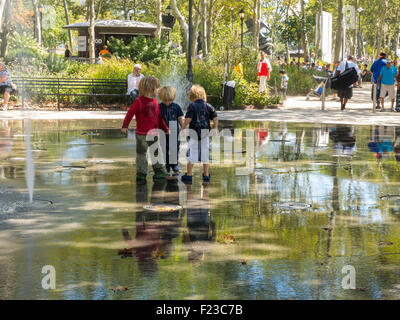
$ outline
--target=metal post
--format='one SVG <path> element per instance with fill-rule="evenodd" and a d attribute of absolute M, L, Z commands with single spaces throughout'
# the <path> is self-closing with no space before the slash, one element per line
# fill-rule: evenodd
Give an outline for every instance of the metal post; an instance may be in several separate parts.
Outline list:
<path fill-rule="evenodd" d="M 95 110 L 97 102 L 96 98 L 96 94 L 95 89 L 94 79 L 92 79 L 92 89 L 93 99 L 92 101 L 93 105 L 92 105 Z"/>
<path fill-rule="evenodd" d="M 322 88 L 322 97 L 321 102 L 322 100 L 321 109 L 323 111 L 325 111 L 325 106 L 326 90 L 326 85 L 327 81 L 324 81 Z"/>
<path fill-rule="evenodd" d="M 60 81 L 58 77 L 57 79 L 57 103 L 58 101 L 57 108 L 59 112 L 60 110 Z"/>
<path fill-rule="evenodd" d="M 376 105 L 377 89 L 377 85 L 373 83 L 372 87 L 372 91 L 373 107 L 373 113 L 376 113 Z"/>
<path fill-rule="evenodd" d="M 188 68 L 187 75 L 187 79 L 192 85 L 193 81 L 192 60 L 192 52 L 193 32 L 193 18 L 192 14 L 193 8 L 193 0 L 189 0 L 189 32 L 188 43 L 189 41 L 187 48 L 188 48 L 187 59 Z"/>
<path fill-rule="evenodd" d="M 241 18 L 241 48 L 243 48 L 243 26 L 244 20 L 245 19 Z"/>
<path fill-rule="evenodd" d="M 22 109 L 24 110 L 25 94 L 25 81 L 23 77 L 22 80 L 22 86 L 21 93 L 22 105 Z"/>

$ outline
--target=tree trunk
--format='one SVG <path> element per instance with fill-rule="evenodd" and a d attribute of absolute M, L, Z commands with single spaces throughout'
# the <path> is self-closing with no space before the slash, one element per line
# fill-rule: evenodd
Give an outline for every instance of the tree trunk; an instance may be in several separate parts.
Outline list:
<path fill-rule="evenodd" d="M 12 9 L 11 0 L 6 0 L 5 9 L 4 7 L 3 15 L 4 19 L 2 29 L 1 27 L 1 32 L 0 36 L 1 40 L 0 54 L 2 57 L 6 57 L 8 53 L 8 39 L 9 37 L 12 18 Z"/>
<path fill-rule="evenodd" d="M 161 39 L 162 23 L 162 5 L 161 0 L 156 0 L 156 8 L 157 24 L 157 28 L 155 32 L 155 37 L 159 39 Z"/>
<path fill-rule="evenodd" d="M 288 39 L 286 39 L 285 44 L 285 49 L 286 61 L 289 66 L 290 63 L 290 59 L 289 44 Z M 287 25 L 288 24 L 289 18 L 289 13 L 291 5 L 291 0 L 289 0 L 287 6 L 286 11 L 286 15 L 285 19 Z"/>
<path fill-rule="evenodd" d="M 70 23 L 69 12 L 68 8 L 68 4 L 66 0 L 63 0 L 63 4 L 65 13 L 66 24 L 69 25 Z M 68 35 L 69 47 L 72 52 L 72 30 L 68 29 Z"/>
<path fill-rule="evenodd" d="M 351 47 L 351 54 L 352 56 L 356 56 L 357 48 L 357 36 L 358 28 L 357 19 L 355 19 L 355 27 L 353 33 L 353 41 Z M 360 18 L 360 14 L 358 11 L 358 0 L 354 0 L 354 6 L 356 17 L 357 15 L 359 20 Z"/>
<path fill-rule="evenodd" d="M 127 0 L 123 0 L 123 6 L 124 20 L 128 20 L 127 4 Z"/>
<path fill-rule="evenodd" d="M 37 0 L 32 0 L 33 9 L 34 13 L 34 31 L 35 37 L 37 41 L 40 46 L 42 45 L 41 34 L 41 29 L 40 16 L 37 3 Z"/>
<path fill-rule="evenodd" d="M 207 45 L 208 50 L 211 52 L 211 37 L 213 29 L 213 21 L 212 21 L 214 10 L 215 0 L 210 0 L 208 1 L 207 16 L 206 22 L 207 26 L 207 33 L 206 37 Z"/>
<path fill-rule="evenodd" d="M 317 36 L 316 41 L 315 52 L 316 56 L 319 56 L 320 47 L 321 43 L 321 29 L 322 15 L 323 7 L 322 0 L 320 0 L 318 8 L 317 25 L 319 29 L 317 31 Z"/>
<path fill-rule="evenodd" d="M 303 52 L 303 56 L 305 60 L 307 59 L 309 55 L 308 46 L 308 39 L 306 29 L 306 24 L 305 5 L 304 0 L 301 0 L 301 29 L 302 35 L 301 33 L 302 40 Z"/>
<path fill-rule="evenodd" d="M 337 61 L 341 60 L 341 56 L 343 37 L 343 33 L 344 17 L 343 13 L 344 5 L 343 0 L 338 0 L 338 8 L 337 27 L 335 43 L 335 52 L 334 57 L 335 61 Z"/>
<path fill-rule="evenodd" d="M 95 63 L 95 13 L 95 0 L 89 0 L 89 53 L 90 63 Z"/>
<path fill-rule="evenodd" d="M 260 22 L 261 0 L 254 0 L 253 12 L 254 22 L 253 42 L 253 47 L 257 50 L 259 50 L 259 40 Z"/>
<path fill-rule="evenodd" d="M 2 25 L 4 11 L 5 9 L 5 7 L 7 0 L 0 0 L 0 30 L 2 30 L 2 26 L 3 24 Z"/>
<path fill-rule="evenodd" d="M 202 44 L 203 54 L 204 56 L 208 54 L 208 50 L 207 39 L 208 35 L 207 28 L 207 0 L 202 0 L 201 3 L 201 9 L 202 15 L 201 19 L 202 31 Z"/>
<path fill-rule="evenodd" d="M 179 22 L 181 31 L 183 35 L 183 48 L 184 52 L 188 53 L 188 34 L 189 28 L 184 17 L 180 12 L 177 6 L 176 1 L 177 0 L 171 0 L 170 3 L 172 9 L 174 13 L 174 15 L 178 21 Z"/>
<path fill-rule="evenodd" d="M 207 44 L 208 52 L 212 52 L 212 36 L 214 28 L 214 21 L 217 21 L 222 12 L 224 8 L 224 6 L 223 5 L 217 13 L 215 17 L 213 17 L 214 13 L 215 5 L 218 0 L 209 0 L 209 3 L 207 17 Z"/>
<path fill-rule="evenodd" d="M 201 18 L 199 14 L 196 14 L 193 20 L 193 30 L 192 49 L 192 57 L 195 57 L 197 54 L 198 43 L 199 33 L 199 28 L 201 20 Z"/>

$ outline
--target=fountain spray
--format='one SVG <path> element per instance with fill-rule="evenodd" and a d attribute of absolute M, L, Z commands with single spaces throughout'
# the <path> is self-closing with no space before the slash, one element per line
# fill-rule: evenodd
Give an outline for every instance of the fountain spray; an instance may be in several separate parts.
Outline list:
<path fill-rule="evenodd" d="M 29 201 L 31 205 L 33 203 L 34 183 L 34 165 L 32 153 L 31 142 L 31 120 L 28 118 L 26 121 L 26 137 L 25 141 L 26 159 L 26 179 L 29 195 Z"/>

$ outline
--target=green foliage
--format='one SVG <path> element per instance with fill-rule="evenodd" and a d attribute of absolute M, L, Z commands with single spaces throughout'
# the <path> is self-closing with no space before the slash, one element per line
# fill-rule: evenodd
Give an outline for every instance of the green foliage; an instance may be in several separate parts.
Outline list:
<path fill-rule="evenodd" d="M 304 70 L 300 68 L 296 65 L 297 66 L 289 66 L 285 69 L 286 73 L 289 78 L 287 95 L 303 95 L 308 93 L 312 88 L 316 87 L 317 83 L 313 76 L 316 75 L 326 77 L 326 73 L 321 72 L 313 70 Z M 271 74 L 271 78 L 269 82 L 269 86 L 273 87 L 273 92 L 278 91 L 280 87 L 281 79 L 279 72 L 279 67 L 275 65 Z"/>
<path fill-rule="evenodd" d="M 122 39 L 117 39 L 112 37 L 108 42 L 108 44 L 111 50 L 117 57 L 124 58 L 129 58 L 134 61 L 139 61 L 143 63 L 147 63 L 151 62 L 155 64 L 160 64 L 161 60 L 166 59 L 169 54 L 169 49 L 168 45 L 164 40 L 160 40 L 156 38 L 147 38 L 143 36 L 136 36 L 127 46 Z"/>
<path fill-rule="evenodd" d="M 39 46 L 35 39 L 25 33 L 14 32 L 10 37 L 9 44 L 9 49 L 8 54 L 5 58 L 6 63 L 13 61 L 18 61 L 23 64 L 27 63 L 32 65 L 37 65 L 41 62 L 44 55 L 43 49 Z"/>
<path fill-rule="evenodd" d="M 282 103 L 282 99 L 276 95 L 270 95 L 269 91 L 261 93 L 257 90 L 259 89 L 258 83 L 253 82 L 249 82 L 244 79 L 238 79 L 236 87 L 235 106 L 241 106 L 252 105 L 256 107 L 263 107 L 272 105 L 276 105 Z"/>
<path fill-rule="evenodd" d="M 193 72 L 194 74 L 194 82 L 204 87 L 208 95 L 217 96 L 221 96 L 223 79 L 224 69 L 223 65 L 218 65 L 209 63 L 205 61 L 199 61 L 194 64 Z"/>
<path fill-rule="evenodd" d="M 46 65 L 50 73 L 58 73 L 66 69 L 67 65 L 67 63 L 64 58 L 57 55 L 53 53 L 51 53 L 44 58 L 44 62 Z"/>

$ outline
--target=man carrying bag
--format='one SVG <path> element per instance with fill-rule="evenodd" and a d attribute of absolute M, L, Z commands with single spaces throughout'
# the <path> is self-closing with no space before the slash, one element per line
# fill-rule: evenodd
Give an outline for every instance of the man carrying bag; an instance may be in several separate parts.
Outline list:
<path fill-rule="evenodd" d="M 353 85 L 359 81 L 361 72 L 357 66 L 355 58 L 350 55 L 346 61 L 342 61 L 339 65 L 337 69 L 337 74 L 332 80 L 331 84 L 331 88 L 338 91 L 338 95 L 340 99 L 341 105 L 341 111 L 345 110 L 346 105 L 348 101 L 352 98 L 353 94 Z"/>

